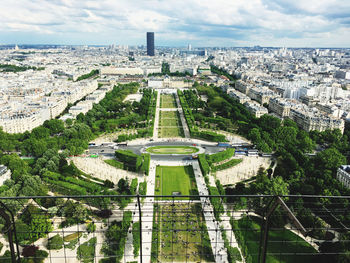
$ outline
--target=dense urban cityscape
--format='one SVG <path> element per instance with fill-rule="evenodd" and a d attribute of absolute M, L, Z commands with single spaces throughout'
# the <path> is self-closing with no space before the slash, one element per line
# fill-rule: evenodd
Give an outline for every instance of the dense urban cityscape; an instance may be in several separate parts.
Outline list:
<path fill-rule="evenodd" d="M 350 261 L 350 92 L 349 4 L 342 0 L 305 2 L 300 1 L 256 0 L 230 2 L 194 1 L 116 1 L 21 0 L 5 4 L 0 11 L 0 131 L 0 263 L 136 263 L 181 262 L 256 263 L 345 263 Z"/>

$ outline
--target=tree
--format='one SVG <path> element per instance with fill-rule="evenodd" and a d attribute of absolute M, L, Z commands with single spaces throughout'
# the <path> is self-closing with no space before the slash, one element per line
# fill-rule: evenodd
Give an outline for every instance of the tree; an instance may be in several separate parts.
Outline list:
<path fill-rule="evenodd" d="M 50 130 L 49 129 L 44 127 L 45 126 L 41 126 L 34 128 L 31 133 L 30 137 L 34 139 L 41 139 L 48 138 L 50 134 Z"/>
<path fill-rule="evenodd" d="M 63 132 L 64 128 L 64 124 L 63 121 L 56 119 L 52 119 L 44 122 L 44 127 L 48 128 L 50 131 L 50 135 L 58 134 L 59 133 Z"/>
<path fill-rule="evenodd" d="M 33 214 L 32 217 L 31 222 L 29 226 L 30 239 L 32 242 L 42 237 L 44 237 L 50 232 L 54 229 L 53 228 L 51 221 L 49 220 L 47 215 L 43 214 Z"/>
<path fill-rule="evenodd" d="M 254 142 L 255 143 L 260 143 L 261 139 L 261 137 L 259 129 L 255 128 L 254 128 L 252 129 L 251 129 L 248 135 L 248 138 Z"/>
<path fill-rule="evenodd" d="M 270 115 L 264 114 L 266 115 L 261 116 L 258 121 L 259 125 L 264 131 L 271 132 L 274 130 L 275 130 L 281 126 L 281 122 L 280 119 L 277 118 Z"/>
<path fill-rule="evenodd" d="M 126 180 L 122 178 L 118 181 L 117 187 L 118 185 L 118 192 L 122 194 L 122 193 L 126 194 L 130 194 L 130 190 L 128 181 L 126 178 Z"/>
<path fill-rule="evenodd" d="M 316 168 L 320 170 L 325 169 L 329 169 L 333 171 L 333 172 L 337 171 L 335 170 L 340 167 L 340 165 L 346 164 L 346 159 L 337 149 L 333 148 L 329 148 L 321 152 L 316 155 L 314 163 L 317 164 Z"/>

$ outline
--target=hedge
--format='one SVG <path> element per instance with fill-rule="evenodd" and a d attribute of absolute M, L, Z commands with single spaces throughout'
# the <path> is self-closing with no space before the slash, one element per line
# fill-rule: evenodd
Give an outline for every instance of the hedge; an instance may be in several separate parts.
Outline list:
<path fill-rule="evenodd" d="M 238 248 L 230 246 L 230 243 L 227 237 L 226 231 L 223 229 L 221 229 L 222 234 L 224 242 L 224 245 L 227 250 L 228 254 L 228 262 L 230 263 L 234 263 L 237 261 L 241 261 L 242 259 L 239 251 Z"/>
<path fill-rule="evenodd" d="M 142 164 L 140 170 L 141 171 L 145 173 L 147 175 L 149 175 L 150 159 L 150 154 L 142 154 L 143 159 Z"/>
<path fill-rule="evenodd" d="M 68 176 L 63 176 L 57 173 L 56 173 L 48 171 L 41 176 L 45 177 L 43 179 L 47 178 L 51 180 L 51 182 L 53 181 L 62 182 L 66 182 L 70 183 L 69 185 L 74 186 L 74 185 L 78 186 L 86 191 L 90 193 L 93 193 L 100 192 L 106 188 L 95 183 L 89 182 L 89 181 Z M 62 184 L 60 185 L 66 187 L 67 185 L 66 184 Z M 77 189 L 79 188 L 74 188 Z"/>
<path fill-rule="evenodd" d="M 214 133 L 216 132 L 206 131 L 203 131 L 199 132 L 195 132 L 193 136 L 201 139 L 205 139 L 209 141 L 218 142 L 225 142 L 227 141 L 225 136 L 220 134 Z"/>
<path fill-rule="evenodd" d="M 214 215 L 217 221 L 220 221 L 220 215 L 223 214 L 224 214 L 223 200 L 219 197 L 212 197 L 214 198 L 210 198 L 211 204 L 213 205 L 214 211 Z M 210 186 L 208 189 L 209 189 L 209 195 L 211 196 L 215 196 L 220 195 L 220 194 L 217 188 L 215 187 Z"/>
<path fill-rule="evenodd" d="M 227 149 L 221 152 L 216 153 L 211 155 L 207 155 L 207 160 L 209 164 L 211 164 L 223 161 L 227 159 L 229 159 L 234 155 L 235 151 L 235 149 L 233 148 L 227 148 Z"/>
<path fill-rule="evenodd" d="M 236 165 L 240 163 L 241 161 L 242 163 L 242 159 L 233 159 L 229 161 L 217 166 L 212 167 L 213 172 L 214 171 L 218 171 L 222 170 L 227 169 Z"/>
<path fill-rule="evenodd" d="M 118 161 L 114 159 L 107 159 L 109 160 L 104 160 L 104 162 L 119 169 L 124 169 L 124 165 L 123 163 Z"/>
<path fill-rule="evenodd" d="M 210 167 L 205 157 L 205 154 L 199 154 L 198 157 L 200 168 L 202 172 L 202 173 L 204 176 L 208 175 L 210 171 Z"/>
<path fill-rule="evenodd" d="M 245 262 L 248 263 L 252 263 L 252 258 L 250 254 L 249 256 L 248 249 L 248 248 L 244 239 L 244 237 L 239 227 L 238 221 L 234 220 L 231 216 L 230 223 L 233 230 L 238 244 L 241 250 L 243 255 L 245 258 Z"/>
<path fill-rule="evenodd" d="M 139 179 L 136 178 L 132 179 L 132 180 L 130 184 L 130 191 L 131 195 L 135 195 L 137 188 L 138 184 L 138 180 Z"/>
<path fill-rule="evenodd" d="M 124 163 L 124 167 L 128 169 L 129 170 L 135 171 L 139 171 L 139 169 L 142 163 L 142 159 L 141 156 L 138 155 L 129 150 L 117 150 L 115 153 L 116 158 L 120 161 Z"/>
<path fill-rule="evenodd" d="M 140 245 L 140 233 L 139 235 L 140 227 L 140 222 L 135 222 L 132 227 L 133 241 L 133 248 L 134 246 L 133 254 L 134 252 L 134 257 L 137 257 L 139 255 Z"/>
<path fill-rule="evenodd" d="M 147 182 L 145 181 L 140 183 L 139 184 L 139 195 L 146 195 L 147 189 Z"/>

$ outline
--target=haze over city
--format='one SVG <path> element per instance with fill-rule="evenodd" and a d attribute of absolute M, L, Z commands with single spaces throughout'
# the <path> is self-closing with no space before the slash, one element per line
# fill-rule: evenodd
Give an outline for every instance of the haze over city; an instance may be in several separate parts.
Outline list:
<path fill-rule="evenodd" d="M 214 1 L 206 0 L 199 1 L 193 0 L 146 1 L 106 0 L 96 1 L 74 0 L 24 0 L 14 1 L 4 0 L 0 12 L 0 44 L 52 44 L 85 45 L 108 45 L 113 43 L 127 45 L 144 45 L 144 32 L 153 31 L 157 33 L 156 46 L 184 46 L 190 42 L 194 46 L 255 46 L 318 47 L 350 47 L 350 1 L 344 0 L 336 0 L 332 1 L 324 0 L 248 0 L 229 1 L 221 0 Z"/>

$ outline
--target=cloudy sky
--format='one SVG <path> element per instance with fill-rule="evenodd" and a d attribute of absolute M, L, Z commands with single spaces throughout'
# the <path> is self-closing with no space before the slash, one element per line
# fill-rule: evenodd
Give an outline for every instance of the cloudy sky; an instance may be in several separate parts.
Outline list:
<path fill-rule="evenodd" d="M 138 45 L 145 44 L 146 31 L 155 31 L 156 46 L 184 46 L 190 43 L 194 46 L 251 46 L 255 45 L 268 46 L 309 47 L 350 47 L 350 0 L 96 0 L 92 1 L 86 0 L 0 0 L 0 44 L 120 44 Z"/>

